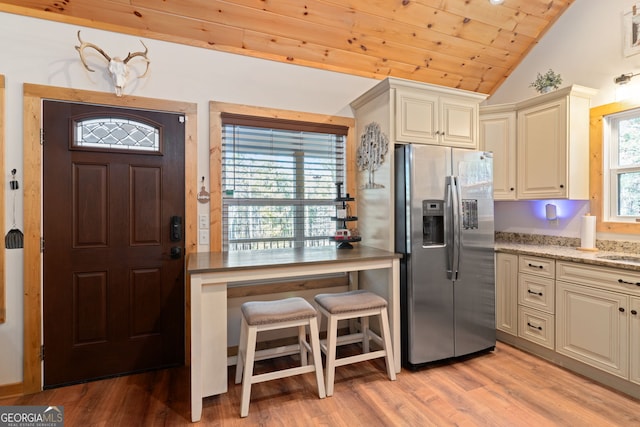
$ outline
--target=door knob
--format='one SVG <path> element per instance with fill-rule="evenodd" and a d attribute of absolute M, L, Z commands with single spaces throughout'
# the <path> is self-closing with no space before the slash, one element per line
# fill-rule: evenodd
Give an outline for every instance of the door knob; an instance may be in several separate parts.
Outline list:
<path fill-rule="evenodd" d="M 170 258 L 173 259 L 180 259 L 182 255 L 182 248 L 180 247 L 172 247 L 170 250 Z"/>

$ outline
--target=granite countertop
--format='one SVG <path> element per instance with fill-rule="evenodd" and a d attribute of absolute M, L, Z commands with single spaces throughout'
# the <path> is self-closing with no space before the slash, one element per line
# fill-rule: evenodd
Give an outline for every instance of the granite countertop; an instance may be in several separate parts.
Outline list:
<path fill-rule="evenodd" d="M 595 252 L 591 251 L 583 251 L 574 246 L 566 246 L 542 244 L 530 243 L 517 243 L 501 241 L 496 241 L 495 246 L 495 251 L 498 252 L 537 256 L 552 258 L 557 260 L 570 261 L 608 267 L 620 268 L 629 270 L 640 271 L 640 255 L 626 252 L 608 251 L 599 250 Z M 612 255 L 638 257 L 639 262 L 635 262 L 603 259 L 602 256 L 614 256 Z"/>

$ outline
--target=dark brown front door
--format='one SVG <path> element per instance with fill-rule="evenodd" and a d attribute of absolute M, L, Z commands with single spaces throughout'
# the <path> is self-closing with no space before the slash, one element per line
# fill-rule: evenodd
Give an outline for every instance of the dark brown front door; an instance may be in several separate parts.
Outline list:
<path fill-rule="evenodd" d="M 178 114 L 132 110 L 102 106 L 46 101 L 43 105 L 44 136 L 43 157 L 43 227 L 44 233 L 43 276 L 44 384 L 48 387 L 180 364 L 184 362 L 184 237 L 180 221 L 184 216 L 184 118 Z"/>

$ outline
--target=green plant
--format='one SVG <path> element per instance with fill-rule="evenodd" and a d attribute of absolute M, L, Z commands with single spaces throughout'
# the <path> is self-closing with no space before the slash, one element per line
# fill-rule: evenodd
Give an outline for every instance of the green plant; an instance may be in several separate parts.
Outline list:
<path fill-rule="evenodd" d="M 536 79 L 529 85 L 537 91 L 541 93 L 545 93 L 547 91 L 551 88 L 558 89 L 562 81 L 561 75 L 555 73 L 551 68 L 544 74 L 538 73 Z"/>

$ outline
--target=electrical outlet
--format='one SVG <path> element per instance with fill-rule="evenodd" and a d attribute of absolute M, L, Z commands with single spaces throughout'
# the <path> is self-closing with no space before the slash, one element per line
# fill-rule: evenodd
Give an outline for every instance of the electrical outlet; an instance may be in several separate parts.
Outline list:
<path fill-rule="evenodd" d="M 199 233 L 199 244 L 202 245 L 208 245 L 209 243 L 209 231 L 207 230 L 200 230 Z"/>
<path fill-rule="evenodd" d="M 199 215 L 199 229 L 208 229 L 209 227 L 209 219 L 208 215 L 204 214 L 200 214 L 202 215 Z"/>

